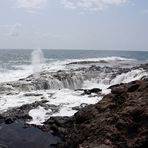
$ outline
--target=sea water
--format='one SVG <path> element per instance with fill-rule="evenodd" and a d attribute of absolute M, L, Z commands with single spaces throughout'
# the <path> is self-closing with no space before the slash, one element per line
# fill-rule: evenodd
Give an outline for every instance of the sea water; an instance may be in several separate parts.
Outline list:
<path fill-rule="evenodd" d="M 53 79 L 48 79 L 49 83 L 53 83 L 51 89 L 45 90 L 44 89 L 38 90 L 32 90 L 31 94 L 32 93 L 37 94 L 42 94 L 42 96 L 30 96 L 26 97 L 24 94 L 31 92 L 20 92 L 12 95 L 8 95 L 2 94 L 0 98 L 0 113 L 6 111 L 10 108 L 18 107 L 24 104 L 28 104 L 32 103 L 36 101 L 41 101 L 42 97 L 47 100 L 46 105 L 52 105 L 59 106 L 59 111 L 52 113 L 52 110 L 49 108 L 45 108 L 42 106 L 38 106 L 37 108 L 30 110 L 29 115 L 34 119 L 29 122 L 31 124 L 43 125 L 41 124 L 52 116 L 71 116 L 78 111 L 72 108 L 82 105 L 80 104 L 92 104 L 96 103 L 102 99 L 102 97 L 85 95 L 81 95 L 83 93 L 73 90 L 79 86 L 77 85 L 83 85 L 80 87 L 85 89 L 98 88 L 102 88 L 102 95 L 106 94 L 110 92 L 107 88 L 111 85 L 130 82 L 130 81 L 139 79 L 144 76 L 148 75 L 148 73 L 141 69 L 134 69 L 130 71 L 118 74 L 114 79 L 110 78 L 111 73 L 109 73 L 105 70 L 104 66 L 119 68 L 129 66 L 133 66 L 137 64 L 146 63 L 148 59 L 148 52 L 144 51 L 116 51 L 82 50 L 20 50 L 8 50 L 4 50 L 0 50 L 0 82 L 3 83 L 17 81 L 20 79 L 25 78 L 35 73 L 46 71 L 51 73 L 55 72 L 76 70 L 76 75 L 70 78 L 70 82 L 63 82 L 63 83 Z M 83 80 L 84 71 L 78 71 L 77 69 L 87 68 L 89 64 L 85 64 L 91 62 L 95 65 L 96 61 L 98 62 L 100 67 L 102 67 L 102 72 L 100 69 L 100 73 L 95 74 L 90 71 L 89 75 L 87 80 Z M 95 75 L 98 78 L 90 78 Z M 73 83 L 73 87 L 69 87 L 71 83 Z M 44 55 L 44 62 L 41 60 Z M 81 63 L 79 64 L 69 64 L 71 63 Z M 39 70 L 37 67 L 35 66 L 39 66 Z M 35 70 L 32 69 L 36 67 Z"/>
<path fill-rule="evenodd" d="M 0 52 L 0 82 L 11 81 L 19 79 L 29 75 L 32 74 L 33 65 L 34 63 L 32 65 L 32 53 L 38 50 L 34 50 L 14 49 L 1 49 Z M 146 51 L 116 51 L 96 50 L 49 50 L 45 49 L 43 50 L 42 50 L 44 57 L 44 62 L 47 63 L 57 64 L 59 62 L 61 62 L 72 59 L 84 59 L 97 58 L 116 57 L 120 57 L 130 59 L 135 59 L 140 61 L 144 61 L 148 60 L 148 52 Z M 55 69 L 57 68 L 55 67 L 54 67 Z"/>
<path fill-rule="evenodd" d="M 54 136 L 49 132 L 44 132 L 39 129 L 38 129 L 34 127 L 25 127 L 23 122 L 19 121 L 18 121 L 11 124 L 0 124 L 0 148 L 42 148 L 40 147 L 46 148 L 50 148 L 52 144 L 56 144 L 61 141 L 60 140 L 58 137 Z"/>

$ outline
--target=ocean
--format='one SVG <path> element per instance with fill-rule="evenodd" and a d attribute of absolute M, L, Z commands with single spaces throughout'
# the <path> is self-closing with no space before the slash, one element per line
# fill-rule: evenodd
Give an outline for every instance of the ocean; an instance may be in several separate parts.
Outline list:
<path fill-rule="evenodd" d="M 43 52 L 45 60 L 45 63 L 51 63 L 59 61 L 60 62 L 61 60 L 61 62 L 72 59 L 84 59 L 97 58 L 116 57 L 120 57 L 130 59 L 135 59 L 142 62 L 148 60 L 148 51 L 117 51 L 97 50 L 50 50 L 44 49 Z M 16 79 L 21 78 L 30 74 L 31 74 L 32 67 L 31 69 L 32 60 L 32 54 L 33 50 L 29 50 L 9 49 L 1 49 L 0 52 L 0 82 L 18 80 Z M 5 80 L 2 78 L 5 77 Z"/>
<path fill-rule="evenodd" d="M 68 59 L 79 59 L 96 58 L 115 57 L 121 57 L 131 59 L 142 60 L 140 61 L 148 60 L 148 51 L 120 51 L 94 50 L 44 50 L 46 49 L 42 50 L 47 63 L 51 61 L 62 60 L 62 61 Z M 34 50 L 27 50 L 9 49 L 1 49 L 0 52 L 0 69 L 1 71 L 8 70 L 13 70 L 17 69 L 16 66 L 21 65 L 30 65 L 31 63 L 32 58 L 31 55 L 33 51 Z"/>
<path fill-rule="evenodd" d="M 148 75 L 148 72 L 140 67 L 140 64 L 147 63 L 148 59 L 148 51 L 116 51 L 94 50 L 25 50 L 6 50 L 8 49 L 2 50 L 1 48 L 0 53 L 0 98 L 0 114 L 10 109 L 26 104 L 30 104 L 36 101 L 40 101 L 44 98 L 47 102 L 44 104 L 33 109 L 29 111 L 29 115 L 33 118 L 27 123 L 31 124 L 43 125 L 41 124 L 48 119 L 53 116 L 71 116 L 79 110 L 77 109 L 90 104 L 96 103 L 102 99 L 103 95 L 108 94 L 110 91 L 109 86 L 121 83 L 126 83 L 131 81 L 136 80 Z M 84 94 L 85 90 L 93 89 L 94 88 L 98 88 L 102 89 L 102 93 L 98 93 Z M 54 109 L 50 107 L 51 105 L 55 107 Z"/>

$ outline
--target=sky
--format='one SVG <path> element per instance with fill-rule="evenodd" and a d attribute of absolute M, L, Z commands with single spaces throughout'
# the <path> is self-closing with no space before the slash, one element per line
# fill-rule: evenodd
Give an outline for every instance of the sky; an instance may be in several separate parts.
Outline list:
<path fill-rule="evenodd" d="M 36 48 L 49 49 L 83 49 L 106 50 L 148 50 L 148 0 L 0 0 L 0 49 L 32 49 Z"/>

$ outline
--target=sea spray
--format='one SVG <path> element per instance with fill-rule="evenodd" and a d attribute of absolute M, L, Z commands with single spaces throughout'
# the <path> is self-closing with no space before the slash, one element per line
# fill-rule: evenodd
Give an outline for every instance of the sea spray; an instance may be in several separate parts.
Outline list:
<path fill-rule="evenodd" d="M 42 65 L 44 62 L 44 55 L 41 49 L 39 48 L 37 49 L 35 49 L 32 53 L 32 59 L 33 73 L 34 77 L 37 78 L 39 77 L 39 71 L 40 73 L 42 69 Z"/>

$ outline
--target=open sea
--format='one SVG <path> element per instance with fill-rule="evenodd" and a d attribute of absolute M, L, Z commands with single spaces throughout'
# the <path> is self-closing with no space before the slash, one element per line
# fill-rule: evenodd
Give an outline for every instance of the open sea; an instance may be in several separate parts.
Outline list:
<path fill-rule="evenodd" d="M 59 62 L 59 63 L 67 60 L 82 59 L 86 59 L 100 58 L 119 57 L 130 59 L 135 59 L 139 61 L 143 62 L 148 60 L 148 51 L 116 51 L 96 50 L 42 50 L 44 57 L 44 63 L 46 64 L 50 63 Z M 0 52 L 0 82 L 10 81 L 17 80 L 17 79 L 25 77 L 31 74 L 32 72 L 32 52 L 35 50 L 27 50 L 9 49 L 1 49 Z"/>
<path fill-rule="evenodd" d="M 78 59 L 97 58 L 116 57 L 120 57 L 130 59 L 135 59 L 140 61 L 144 61 L 148 60 L 148 51 L 123 51 L 97 50 L 48 50 L 44 49 L 43 52 L 46 64 L 54 61 L 63 61 L 69 59 Z M 32 54 L 33 50 L 27 50 L 21 49 L 23 50 L 13 49 L 1 49 L 0 52 L 0 72 L 7 72 L 7 70 L 16 70 L 23 69 L 23 66 L 30 65 L 31 65 L 32 61 Z"/>

